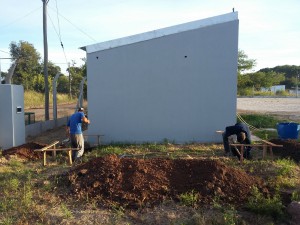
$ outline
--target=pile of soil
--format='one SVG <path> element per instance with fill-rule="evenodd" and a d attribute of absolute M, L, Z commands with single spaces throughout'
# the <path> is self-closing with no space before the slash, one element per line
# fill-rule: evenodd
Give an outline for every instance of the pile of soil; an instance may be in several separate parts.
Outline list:
<path fill-rule="evenodd" d="M 276 155 L 282 158 L 289 158 L 297 162 L 300 162 L 300 143 L 295 139 L 285 139 L 287 140 L 279 139 L 273 139 L 269 141 L 275 144 L 282 145 L 284 146 L 282 147 L 273 147 L 273 151 L 274 155 Z"/>
<path fill-rule="evenodd" d="M 209 204 L 214 200 L 221 202 L 234 204 L 238 205 L 244 203 L 251 191 L 250 187 L 255 186 L 267 194 L 267 190 L 260 179 L 249 175 L 242 171 L 227 166 L 216 160 L 200 159 L 164 159 L 160 158 L 144 159 L 122 158 L 115 155 L 107 155 L 109 156 L 96 158 L 74 168 L 69 172 L 68 176 L 72 196 L 85 199 L 88 197 L 99 199 L 106 204 L 121 205 L 128 208 L 137 208 L 143 206 L 153 206 L 162 202 L 167 199 L 178 201 L 181 194 L 192 193 L 198 198 L 197 204 Z"/>
<path fill-rule="evenodd" d="M 25 144 L 5 150 L 2 151 L 2 155 L 6 157 L 8 157 L 12 155 L 14 155 L 23 159 L 28 160 L 34 160 L 42 158 L 42 153 L 40 152 L 34 152 L 35 149 L 40 149 L 47 146 L 48 145 L 34 142 L 30 142 Z"/>

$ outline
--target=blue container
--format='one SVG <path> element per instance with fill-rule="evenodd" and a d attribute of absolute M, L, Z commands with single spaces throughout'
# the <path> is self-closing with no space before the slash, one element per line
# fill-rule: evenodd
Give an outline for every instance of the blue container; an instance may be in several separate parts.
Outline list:
<path fill-rule="evenodd" d="M 278 135 L 280 139 L 298 139 L 299 134 L 300 126 L 298 123 L 290 123 L 286 122 L 284 123 L 278 123 L 277 125 L 277 129 Z"/>

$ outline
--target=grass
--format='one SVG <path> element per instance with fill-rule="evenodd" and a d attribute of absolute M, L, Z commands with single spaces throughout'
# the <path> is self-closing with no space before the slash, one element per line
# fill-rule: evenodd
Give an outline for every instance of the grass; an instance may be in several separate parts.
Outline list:
<path fill-rule="evenodd" d="M 258 114 L 243 114 L 242 117 L 247 123 L 257 128 L 276 128 L 276 124 L 281 121 L 271 116 Z M 240 120 L 237 121 L 241 122 Z"/>
<path fill-rule="evenodd" d="M 181 203 L 182 204 L 186 206 L 196 207 L 196 205 L 199 199 L 199 194 L 193 190 L 192 191 L 187 193 L 183 193 L 179 195 L 179 199 Z"/>
<path fill-rule="evenodd" d="M 59 174 L 64 173 L 70 169 L 67 164 L 62 162 L 67 158 L 58 158 L 59 162 L 47 167 L 43 167 L 40 162 L 25 162 L 15 158 L 5 161 L 0 153 L 0 225 L 21 224 L 74 224 L 78 223 L 85 224 L 92 221 L 96 224 L 133 224 L 138 221 L 142 224 L 191 224 L 268 224 L 279 224 L 287 220 L 285 209 L 280 193 L 287 190 L 291 193 L 291 200 L 300 201 L 300 165 L 289 159 L 262 160 L 258 151 L 254 153 L 254 159 L 245 161 L 241 164 L 234 158 L 223 158 L 223 146 L 219 144 L 199 144 L 191 143 L 177 145 L 166 140 L 162 144 L 154 143 L 135 144 L 129 143 L 114 143 L 96 148 L 84 154 L 84 163 L 92 158 L 110 154 L 124 155 L 137 158 L 165 157 L 172 158 L 196 158 L 200 157 L 215 158 L 230 166 L 262 178 L 269 186 L 276 187 L 275 193 L 267 196 L 259 192 L 257 188 L 253 187 L 251 196 L 245 206 L 237 208 L 231 205 L 223 205 L 216 195 L 211 208 L 196 206 L 200 196 L 195 192 L 182 193 L 178 196 L 180 200 L 179 204 L 172 202 L 164 202 L 158 206 L 150 209 L 144 208 L 129 211 L 118 205 L 107 207 L 98 203 L 96 199 L 87 196 L 86 201 L 78 202 L 71 198 L 57 196 L 58 184 L 64 181 L 57 181 Z M 274 126 L 277 121 L 264 116 L 258 124 L 262 127 Z M 249 124 L 260 117 L 242 116 Z"/>
<path fill-rule="evenodd" d="M 24 107 L 27 108 L 31 108 L 44 107 L 45 97 L 46 96 L 42 93 L 40 93 L 32 91 L 25 91 L 24 94 Z M 59 94 L 58 92 L 57 97 L 57 103 L 72 103 L 76 102 L 76 98 L 70 99 L 68 94 Z M 52 104 L 53 102 L 53 97 L 51 92 L 49 95 L 49 104 Z"/>
<path fill-rule="evenodd" d="M 268 140 L 278 138 L 277 128 L 277 124 L 281 122 L 288 122 L 285 120 L 279 119 L 275 117 L 267 115 L 255 114 L 245 114 L 241 115 L 242 119 L 249 125 L 258 129 L 252 131 L 253 134 L 258 137 L 262 139 Z M 237 122 L 244 122 L 239 119 L 238 118 Z"/>
<path fill-rule="evenodd" d="M 141 219 L 147 216 L 142 211 L 130 212 L 119 206 L 111 206 L 109 210 L 104 212 L 97 204 L 94 199 L 87 198 L 86 203 L 82 202 L 80 204 L 70 199 L 64 199 L 63 201 L 55 195 L 53 191 L 57 189 L 57 179 L 47 179 L 51 176 L 68 171 L 69 167 L 58 164 L 54 164 L 49 167 L 42 167 L 40 162 L 34 163 L 29 163 L 11 159 L 0 169 L 0 189 L 2 193 L 0 196 L 0 224 L 26 224 L 26 222 L 33 224 L 32 221 L 36 221 L 36 224 L 51 224 L 51 220 L 58 224 L 64 221 L 74 221 L 81 220 L 75 212 L 81 211 L 90 210 L 102 216 L 108 217 L 108 224 L 132 224 L 130 214 L 137 213 Z M 94 157 L 100 156 L 104 154 L 120 154 L 142 155 L 146 156 L 151 154 L 161 156 L 163 153 L 165 157 L 171 154 L 176 158 L 186 157 L 191 155 L 194 157 L 218 157 L 222 155 L 223 150 L 221 145 L 213 144 L 208 145 L 190 144 L 183 145 L 167 144 L 122 144 L 103 146 L 85 154 L 86 161 Z M 256 160 L 246 161 L 243 165 L 234 159 L 224 160 L 227 165 L 235 167 L 248 173 L 262 177 L 267 182 L 273 186 L 277 186 L 278 190 L 288 186 L 293 192 L 292 199 L 300 199 L 298 190 L 300 173 L 299 165 L 288 159 L 280 159 L 272 161 L 268 160 Z M 190 213 L 188 217 L 177 217 L 173 220 L 169 219 L 174 224 L 180 224 L 175 222 L 183 222 L 182 224 L 251 224 L 251 219 L 243 218 L 243 212 L 233 206 L 223 205 L 218 201 L 217 196 L 214 202 L 214 217 L 210 216 L 211 211 L 206 211 L 207 209 L 195 207 L 199 197 L 194 191 L 187 193 L 183 193 L 179 196 L 180 204 L 172 207 L 178 210 L 186 210 Z M 278 193 L 273 196 L 264 196 L 254 188 L 250 199 L 247 205 L 248 213 L 253 213 L 252 219 L 255 218 L 255 224 L 266 224 L 266 219 L 274 224 L 281 219 L 285 218 L 284 206 Z M 295 185 L 287 185 L 290 180 L 294 180 Z M 54 212 L 55 218 L 52 217 Z"/>
<path fill-rule="evenodd" d="M 282 203 L 280 196 L 278 192 L 273 196 L 263 196 L 263 194 L 259 192 L 257 188 L 253 186 L 252 191 L 252 195 L 249 199 L 247 204 L 247 208 L 251 211 L 262 215 L 270 216 L 276 219 L 280 219 L 284 218 L 284 206 Z"/>

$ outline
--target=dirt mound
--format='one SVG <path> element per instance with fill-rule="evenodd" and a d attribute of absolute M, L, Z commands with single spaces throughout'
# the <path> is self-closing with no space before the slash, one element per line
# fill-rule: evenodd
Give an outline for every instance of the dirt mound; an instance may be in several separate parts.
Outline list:
<path fill-rule="evenodd" d="M 2 155 L 6 157 L 12 155 L 18 156 L 19 157 L 23 159 L 32 160 L 38 159 L 42 158 L 42 154 L 39 152 L 34 152 L 35 149 L 39 149 L 44 147 L 47 145 L 33 142 L 29 142 L 31 143 L 28 143 L 2 151 Z"/>
<path fill-rule="evenodd" d="M 249 195 L 251 186 L 256 185 L 260 190 L 267 191 L 259 179 L 248 175 L 244 172 L 229 167 L 215 160 L 195 159 L 174 159 L 176 160 L 158 158 L 148 159 L 143 159 L 121 158 L 115 155 L 108 155 L 110 156 L 96 158 L 71 170 L 68 175 L 69 180 L 71 183 L 71 193 L 79 198 L 95 198 L 100 199 L 105 203 L 118 204 L 130 208 L 134 208 L 144 206 L 152 206 L 162 202 L 167 199 L 179 200 L 180 195 L 186 193 L 193 193 L 198 196 L 198 204 L 208 204 L 217 199 L 221 202 L 240 204 L 244 202 Z"/>
<path fill-rule="evenodd" d="M 297 141 L 299 140 L 291 139 L 284 140 L 280 139 L 273 139 L 269 141 L 275 144 L 282 145 L 284 146 L 282 147 L 273 147 L 273 153 L 278 156 L 284 158 L 289 158 L 295 160 L 296 162 L 300 162 L 300 143 Z"/>

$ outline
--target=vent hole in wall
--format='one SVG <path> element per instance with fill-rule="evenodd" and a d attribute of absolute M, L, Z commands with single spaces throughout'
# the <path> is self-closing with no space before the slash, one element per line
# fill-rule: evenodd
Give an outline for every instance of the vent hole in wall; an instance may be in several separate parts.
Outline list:
<path fill-rule="evenodd" d="M 187 58 L 187 56 L 184 56 L 184 58 Z"/>

